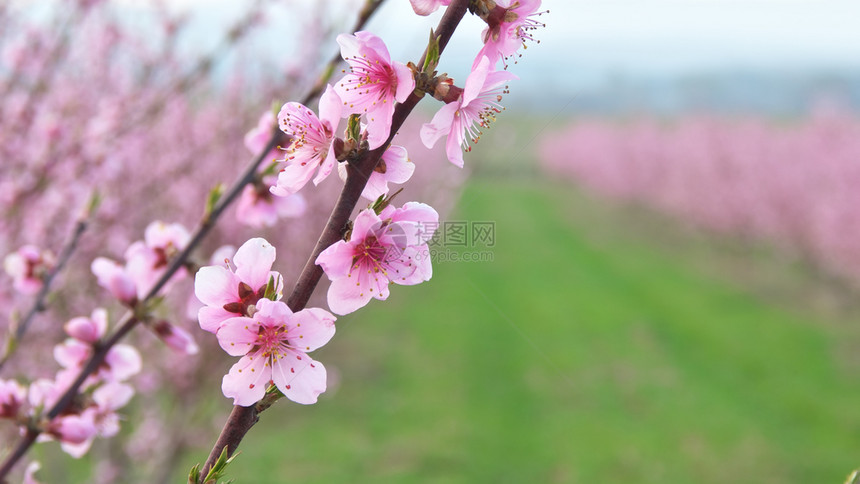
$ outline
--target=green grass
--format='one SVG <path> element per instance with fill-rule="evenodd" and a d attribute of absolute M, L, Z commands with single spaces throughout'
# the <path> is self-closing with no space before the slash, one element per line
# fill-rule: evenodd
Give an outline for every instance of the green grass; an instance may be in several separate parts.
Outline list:
<path fill-rule="evenodd" d="M 612 237 L 600 237 L 597 225 L 617 223 L 576 208 L 581 200 L 567 189 L 536 181 L 514 183 L 478 179 L 468 187 L 453 219 L 496 221 L 496 242 L 492 262 L 436 262 L 432 281 L 416 287 L 393 287 L 388 303 L 375 301 L 354 316 L 340 318 L 336 339 L 315 354 L 341 382 L 310 408 L 284 402 L 267 411 L 248 437 L 229 474 L 240 482 L 409 482 L 752 483 L 839 483 L 860 461 L 860 388 L 855 365 L 842 361 L 836 348 L 854 334 L 836 324 L 821 324 L 813 314 L 787 310 L 763 302 L 726 279 L 710 276 L 686 263 L 683 256 L 615 230 Z"/>

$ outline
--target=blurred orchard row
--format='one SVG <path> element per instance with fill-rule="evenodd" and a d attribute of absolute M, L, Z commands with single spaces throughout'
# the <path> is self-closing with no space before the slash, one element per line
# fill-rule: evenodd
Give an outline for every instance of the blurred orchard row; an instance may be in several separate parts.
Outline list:
<path fill-rule="evenodd" d="M 552 174 L 571 180 L 588 190 L 608 198 L 643 205 L 678 217 L 699 227 L 734 236 L 765 241 L 795 252 L 834 274 L 860 282 L 860 140 L 860 119 L 823 104 L 804 119 L 770 120 L 760 117 L 725 118 L 703 115 L 684 115 L 669 121 L 645 117 L 622 120 L 581 119 L 543 138 L 540 153 L 542 167 Z"/>

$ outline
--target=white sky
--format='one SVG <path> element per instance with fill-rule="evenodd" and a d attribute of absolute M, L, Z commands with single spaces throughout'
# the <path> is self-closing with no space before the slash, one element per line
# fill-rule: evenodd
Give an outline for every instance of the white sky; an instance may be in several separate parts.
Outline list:
<path fill-rule="evenodd" d="M 603 82 L 607 75 L 624 75 L 638 77 L 667 77 L 736 68 L 771 69 L 851 69 L 860 72 L 860 0 L 544 0 L 542 8 L 552 12 L 543 17 L 548 26 L 535 34 L 543 43 L 527 50 L 521 67 L 571 78 L 580 85 Z M 389 0 L 368 28 L 385 39 L 394 59 L 409 60 L 419 51 L 442 12 L 428 18 L 414 16 L 407 0 Z M 480 45 L 481 21 L 468 17 L 455 37 L 441 68 L 456 77 L 464 74 L 463 70 L 448 66 L 469 66 Z M 249 0 L 169 0 L 179 8 L 190 8 L 205 16 L 203 32 L 211 32 L 213 23 L 227 26 Z M 334 13 L 344 19 L 344 26 L 351 23 L 350 5 L 356 5 L 360 0 L 328 0 Z M 317 0 L 278 0 L 287 3 L 310 5 Z M 148 0 L 119 0 L 134 5 L 146 4 Z M 281 52 L 285 46 L 282 40 L 278 45 Z M 296 22 L 291 17 L 285 24 Z"/>

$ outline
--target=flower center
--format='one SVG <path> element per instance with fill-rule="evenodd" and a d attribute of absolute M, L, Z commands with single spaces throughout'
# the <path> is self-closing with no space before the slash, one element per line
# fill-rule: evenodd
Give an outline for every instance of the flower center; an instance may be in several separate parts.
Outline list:
<path fill-rule="evenodd" d="M 245 316 L 252 316 L 249 313 L 249 308 L 255 305 L 258 301 L 264 297 L 267 285 L 262 285 L 256 292 L 247 284 L 243 282 L 240 282 L 237 289 L 238 293 L 239 301 L 228 303 L 223 305 L 224 310 Z"/>

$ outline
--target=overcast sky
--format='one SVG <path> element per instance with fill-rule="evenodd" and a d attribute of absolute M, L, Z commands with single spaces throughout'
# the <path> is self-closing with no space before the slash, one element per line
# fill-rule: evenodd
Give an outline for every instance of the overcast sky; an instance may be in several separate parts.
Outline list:
<path fill-rule="evenodd" d="M 561 62 L 586 70 L 614 70 L 649 73 L 668 73 L 728 67 L 835 67 L 860 68 L 860 0 L 545 0 L 543 6 L 552 13 L 545 16 L 547 27 L 536 35 L 544 41 L 540 47 L 528 51 L 526 62 L 543 68 Z M 396 43 L 389 41 L 393 54 L 414 55 L 416 43 L 420 44 L 440 15 L 418 20 L 412 13 L 407 0 L 389 0 L 371 28 L 386 39 L 405 39 Z M 185 4 L 227 22 L 240 2 L 234 0 L 180 0 Z M 472 55 L 481 27 L 475 18 L 457 34 L 455 47 L 462 56 Z M 355 4 L 353 0 L 330 1 L 331 4 Z M 138 4 L 146 0 L 127 0 Z M 390 21 L 406 18 L 410 21 Z"/>

